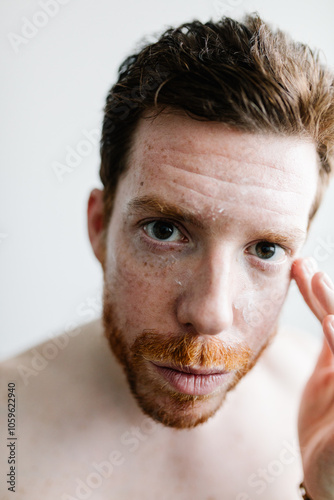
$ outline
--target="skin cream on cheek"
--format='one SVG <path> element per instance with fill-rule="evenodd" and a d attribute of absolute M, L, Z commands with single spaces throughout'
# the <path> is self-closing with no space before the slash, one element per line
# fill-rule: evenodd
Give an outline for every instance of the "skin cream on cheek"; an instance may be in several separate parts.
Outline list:
<path fill-rule="evenodd" d="M 271 288 L 273 289 L 257 290 L 253 290 L 247 291 L 240 295 L 234 302 L 233 306 L 236 310 L 241 312 L 243 318 L 246 324 L 251 327 L 258 327 L 267 322 L 275 321 L 281 309 L 286 294 L 286 290 Z"/>
<path fill-rule="evenodd" d="M 251 325 L 253 321 L 254 312 L 256 312 L 256 302 L 255 291 L 251 290 L 243 293 L 239 295 L 233 303 L 233 308 L 238 311 L 240 311 L 244 320 L 247 325 Z"/>

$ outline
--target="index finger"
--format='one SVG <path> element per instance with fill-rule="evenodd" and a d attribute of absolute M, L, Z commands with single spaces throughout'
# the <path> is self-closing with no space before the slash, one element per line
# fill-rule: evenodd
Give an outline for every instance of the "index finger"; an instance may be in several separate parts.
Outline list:
<path fill-rule="evenodd" d="M 300 258 L 295 261 L 294 262 L 291 269 L 291 277 L 295 280 L 302 295 L 306 303 L 321 323 L 328 312 L 327 312 L 319 301 L 313 289 L 312 282 L 316 272 L 317 272 L 317 266 L 315 261 L 311 258 L 307 257 L 308 258 Z M 317 290 L 320 287 L 316 287 Z"/>
<path fill-rule="evenodd" d="M 333 355 L 334 355 L 334 315 L 327 315 L 323 321 L 322 326 L 323 326 L 323 330 L 328 344 L 330 348 Z"/>
<path fill-rule="evenodd" d="M 320 303 L 326 314 L 334 314 L 334 286 L 331 280 L 328 275 L 322 272 L 317 272 L 313 277 L 311 283 L 313 292 L 317 298 L 318 302 Z"/>

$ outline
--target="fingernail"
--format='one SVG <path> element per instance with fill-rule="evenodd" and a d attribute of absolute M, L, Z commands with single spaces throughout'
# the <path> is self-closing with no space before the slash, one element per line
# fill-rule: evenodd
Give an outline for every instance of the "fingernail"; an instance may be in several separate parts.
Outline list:
<path fill-rule="evenodd" d="M 316 272 L 317 268 L 317 265 L 314 259 L 312 258 L 308 258 L 303 261 L 303 266 L 306 271 L 308 275 L 312 275 Z"/>
<path fill-rule="evenodd" d="M 334 290 L 334 286 L 332 281 L 327 274 L 324 274 L 322 277 L 322 281 L 330 290 Z"/>

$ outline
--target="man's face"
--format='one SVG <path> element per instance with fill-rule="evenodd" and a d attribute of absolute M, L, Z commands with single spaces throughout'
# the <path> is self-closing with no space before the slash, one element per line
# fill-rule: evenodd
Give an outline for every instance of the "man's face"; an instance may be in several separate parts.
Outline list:
<path fill-rule="evenodd" d="M 173 427 L 191 427 L 205 421 L 218 410 L 226 394 L 251 367 L 275 333 L 278 316 L 290 282 L 290 268 L 305 239 L 310 208 L 315 195 L 318 174 L 315 148 L 312 143 L 296 138 L 251 134 L 228 130 L 224 124 L 197 121 L 180 114 L 161 114 L 154 120 L 140 120 L 129 159 L 129 169 L 119 182 L 107 235 L 105 263 L 104 324 L 111 348 L 124 367 L 132 391 L 143 410 L 156 420 Z"/>

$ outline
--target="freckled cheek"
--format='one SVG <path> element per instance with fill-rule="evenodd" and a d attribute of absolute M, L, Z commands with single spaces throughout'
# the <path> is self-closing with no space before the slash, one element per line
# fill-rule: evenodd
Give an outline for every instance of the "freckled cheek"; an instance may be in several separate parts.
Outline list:
<path fill-rule="evenodd" d="M 164 320 L 168 320 L 174 309 L 180 287 L 177 283 L 180 272 L 180 265 L 171 257 L 165 258 L 157 256 L 146 255 L 146 258 L 131 250 L 123 250 L 115 253 L 115 258 L 110 260 L 111 264 L 108 271 L 108 286 L 114 297 L 118 308 L 122 312 L 124 321 L 128 324 L 136 324 L 136 328 L 157 328 Z"/>

